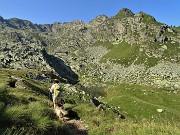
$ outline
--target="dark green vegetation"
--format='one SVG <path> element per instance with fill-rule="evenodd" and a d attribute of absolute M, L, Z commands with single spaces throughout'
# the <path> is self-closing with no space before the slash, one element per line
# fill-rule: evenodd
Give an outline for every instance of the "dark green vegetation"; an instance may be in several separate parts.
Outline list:
<path fill-rule="evenodd" d="M 52 103 L 48 98 L 48 93 L 47 89 L 48 87 L 46 82 L 40 82 L 31 78 L 26 77 L 30 72 L 33 73 L 39 73 L 34 70 L 28 70 L 30 71 L 22 70 L 18 71 L 10 70 L 0 70 L 1 77 L 0 78 L 0 134 L 53 134 L 64 133 L 64 134 L 68 133 L 68 131 L 65 126 L 62 122 L 58 122 L 52 108 Z"/>

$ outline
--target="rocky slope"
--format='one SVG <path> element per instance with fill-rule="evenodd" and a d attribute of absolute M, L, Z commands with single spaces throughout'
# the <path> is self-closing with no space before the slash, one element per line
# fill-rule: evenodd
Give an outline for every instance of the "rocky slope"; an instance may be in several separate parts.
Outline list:
<path fill-rule="evenodd" d="M 171 89 L 175 90 L 180 88 L 180 35 L 178 31 L 167 25 L 156 21 L 155 18 L 142 12 L 136 14 L 132 13 L 129 9 L 123 8 L 114 17 L 108 17 L 104 15 L 97 16 L 97 17 L 88 23 L 78 20 L 71 22 L 59 23 L 40 25 L 34 24 L 28 21 L 14 18 L 12 19 L 4 19 L 0 16 L 0 49 L 1 53 L 0 58 L 0 68 L 10 68 L 21 69 L 28 68 L 52 71 L 58 73 L 61 78 L 66 78 L 70 83 L 75 83 L 79 81 L 82 85 L 87 86 L 110 82 L 119 83 L 123 82 L 152 85 L 157 85 L 161 87 L 168 87 Z"/>

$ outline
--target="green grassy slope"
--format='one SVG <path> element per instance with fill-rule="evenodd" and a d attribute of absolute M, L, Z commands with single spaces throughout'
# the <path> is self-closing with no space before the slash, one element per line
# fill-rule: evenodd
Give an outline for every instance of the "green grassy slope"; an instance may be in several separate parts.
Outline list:
<path fill-rule="evenodd" d="M 138 50 L 138 46 L 133 45 L 132 47 L 131 45 L 124 42 L 121 43 L 115 46 L 102 58 L 101 62 L 104 62 L 108 60 L 109 58 L 109 60 L 114 62 L 117 63 L 125 65 L 128 65 L 134 61 L 137 56 L 136 57 L 136 53 L 133 52 L 138 51 L 137 48 Z"/>
<path fill-rule="evenodd" d="M 179 107 L 180 99 L 180 95 L 169 92 L 165 90 L 159 89 L 152 87 L 133 85 L 122 84 L 122 85 L 113 86 L 106 89 L 105 91 L 108 95 L 106 97 L 101 99 L 101 101 L 105 102 L 111 106 L 112 106 L 119 110 L 126 117 L 126 121 L 120 121 L 109 118 L 112 120 L 104 120 L 101 126 L 99 126 L 103 129 L 104 133 L 109 132 L 112 134 L 123 134 L 121 135 L 128 134 L 136 134 L 140 135 L 149 134 L 162 134 L 160 135 L 167 134 L 174 134 L 178 135 L 180 133 L 180 129 L 178 128 L 180 125 L 179 120 L 180 122 L 180 105 Z M 157 109 L 163 109 L 163 112 L 157 112 Z M 104 123 L 109 125 L 104 127 Z"/>
<path fill-rule="evenodd" d="M 91 105 L 86 103 L 81 104 L 74 108 L 80 115 L 81 118 L 86 121 L 89 127 L 89 134 L 94 135 L 108 134 L 119 135 L 123 135 L 136 134 L 140 135 L 149 134 L 166 135 L 170 134 L 177 135 L 180 133 L 180 129 L 178 128 L 180 125 L 179 120 L 180 122 L 180 108 L 179 104 L 180 100 L 180 95 L 163 89 L 159 89 L 154 87 L 147 86 L 133 85 L 124 84 L 120 85 L 112 85 L 103 90 L 106 94 L 99 100 L 118 110 L 121 114 L 125 116 L 126 120 L 119 119 L 118 116 L 113 113 L 111 109 L 104 108 L 100 107 L 95 108 Z M 163 109 L 163 112 L 158 112 L 157 109 Z"/>
<path fill-rule="evenodd" d="M 139 64 L 143 64 L 147 67 L 151 67 L 156 65 L 159 61 L 164 59 L 165 60 L 172 62 L 175 60 L 175 61 L 179 62 L 178 54 L 180 54 L 180 48 L 178 48 L 178 43 L 173 43 L 170 41 L 161 45 L 158 43 L 154 43 L 154 45 L 150 45 L 145 49 L 149 50 L 149 54 L 146 53 L 145 50 L 140 47 L 140 45 L 131 45 L 123 41 L 124 42 L 118 43 L 120 44 L 114 45 L 110 44 L 106 45 L 108 43 L 104 42 L 98 45 L 107 46 L 107 48 L 109 48 L 109 52 L 105 55 L 102 57 L 101 62 L 103 63 L 108 61 L 108 60 L 113 62 L 116 63 L 121 64 L 125 66 L 128 66 L 132 64 L 133 63 L 138 65 Z M 161 56 L 155 56 L 155 52 L 156 54 L 158 49 L 160 53 L 161 50 L 163 50 Z M 110 45 L 112 47 L 109 47 Z"/>
<path fill-rule="evenodd" d="M 104 56 L 103 57 L 101 60 L 101 62 L 107 62 L 105 61 L 109 60 L 115 63 L 121 64 L 125 66 L 128 66 L 132 64 L 132 63 L 139 64 L 143 64 L 149 67 L 153 66 L 160 60 L 157 58 L 153 57 L 149 57 L 143 52 L 145 51 L 139 51 L 140 47 L 139 45 L 131 45 L 125 42 L 121 42 L 121 43 L 115 46 Z"/>
<path fill-rule="evenodd" d="M 26 74 L 29 72 L 36 73 L 34 72 L 38 73 L 39 72 L 29 70 L 28 72 L 27 71 L 21 71 L 23 70 L 18 71 L 10 70 L 0 70 L 1 77 L 0 78 L 0 134 L 53 134 L 63 132 L 68 134 L 68 132 L 66 131 L 63 123 L 57 121 L 57 119 L 53 112 L 52 105 L 53 107 L 52 102 L 48 99 L 47 82 L 45 83 L 34 80 L 28 78 Z M 16 82 L 18 86 L 14 88 L 9 85 L 16 81 Z M 17 79 L 15 79 L 11 77 L 15 77 Z"/>
<path fill-rule="evenodd" d="M 180 95 L 172 92 L 157 88 L 148 86 L 132 85 L 127 85 L 123 84 L 108 89 L 104 92 L 108 93 L 106 97 L 102 99 L 104 101 L 113 106 L 119 107 L 120 111 L 125 113 L 128 119 L 136 119 L 136 120 L 144 118 L 157 120 L 162 120 L 172 122 L 178 122 L 180 119 L 180 105 L 179 107 L 180 99 Z M 158 114 L 157 109 L 163 109 L 164 111 L 163 113 L 159 113 Z"/>

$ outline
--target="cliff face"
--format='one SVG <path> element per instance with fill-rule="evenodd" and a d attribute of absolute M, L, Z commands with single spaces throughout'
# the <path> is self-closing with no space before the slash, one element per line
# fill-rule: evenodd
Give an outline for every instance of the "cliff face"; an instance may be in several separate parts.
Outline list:
<path fill-rule="evenodd" d="M 9 19 L 4 19 L 0 16 L 0 68 L 11 68 L 22 69 L 26 68 L 46 70 L 53 70 L 59 73 L 63 77 L 67 74 L 71 74 L 66 76 L 70 81 L 73 77 L 77 81 L 79 75 L 80 81 L 86 85 L 93 82 L 99 83 L 100 82 L 112 82 L 119 83 L 123 82 L 134 83 L 143 83 L 151 85 L 155 84 L 161 86 L 167 85 L 174 89 L 179 88 L 180 72 L 180 54 L 180 33 L 173 28 L 165 24 L 156 21 L 155 18 L 142 12 L 135 14 L 129 9 L 123 8 L 114 17 L 108 17 L 104 15 L 97 16 L 97 17 L 88 23 L 77 20 L 72 22 L 47 24 L 42 25 L 34 24 L 29 21 L 15 18 Z M 56 63 L 59 63 L 57 67 Z"/>

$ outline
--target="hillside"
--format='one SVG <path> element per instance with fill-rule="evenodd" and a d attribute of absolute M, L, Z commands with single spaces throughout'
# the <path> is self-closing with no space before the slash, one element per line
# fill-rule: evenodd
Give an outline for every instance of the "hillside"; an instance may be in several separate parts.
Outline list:
<path fill-rule="evenodd" d="M 5 19 L 0 16 L 0 94 L 0 116 L 1 120 L 0 128 L 0 132 L 6 134 L 18 133 L 27 134 L 58 134 L 62 133 L 69 134 L 74 134 L 75 130 L 70 130 L 71 126 L 58 120 L 53 112 L 52 103 L 48 98 L 48 87 L 50 87 L 50 80 L 54 78 L 58 78 L 66 90 L 66 109 L 74 112 L 88 127 L 88 134 L 174 134 L 179 134 L 180 106 L 179 108 L 180 97 L 179 93 L 180 87 L 180 36 L 179 27 L 172 27 L 157 21 L 154 17 L 143 12 L 135 14 L 129 9 L 123 8 L 115 15 L 111 17 L 104 15 L 99 15 L 88 23 L 78 20 L 63 23 L 57 22 L 50 24 L 34 24 L 27 20 L 22 20 L 17 18 Z M 86 130 L 78 134 L 87 134 Z M 16 84 L 11 87 L 11 82 Z M 162 112 L 157 111 L 162 108 Z M 76 129 L 78 133 L 81 130 Z"/>

